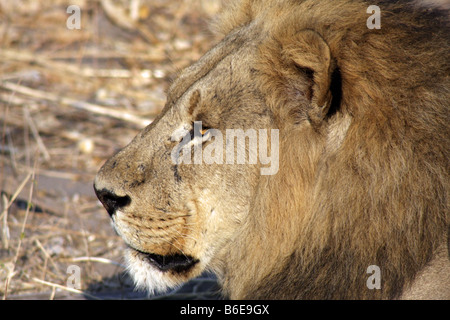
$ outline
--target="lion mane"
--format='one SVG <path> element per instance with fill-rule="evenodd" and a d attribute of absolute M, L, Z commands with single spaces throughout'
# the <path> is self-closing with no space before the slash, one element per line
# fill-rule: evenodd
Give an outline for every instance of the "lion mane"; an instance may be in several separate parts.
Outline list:
<path fill-rule="evenodd" d="M 223 261 L 225 271 L 222 276 L 224 289 L 232 298 L 297 299 L 386 299 L 401 297 L 438 253 L 442 251 L 447 270 L 439 281 L 449 281 L 448 270 L 447 234 L 449 230 L 449 140 L 450 62 L 448 11 L 424 6 L 410 1 L 378 1 L 381 12 L 381 29 L 369 29 L 366 24 L 369 15 L 365 9 L 375 1 L 249 1 L 231 3 L 216 22 L 216 31 L 224 35 L 234 29 L 257 20 L 264 21 L 263 32 L 271 33 L 272 41 L 261 46 L 260 51 L 264 59 L 257 63 L 265 78 L 261 86 L 269 106 L 285 105 L 284 112 L 295 120 L 295 91 L 281 90 L 287 86 L 282 55 L 305 56 L 302 45 L 323 53 L 311 68 L 315 70 L 328 61 L 325 80 L 315 74 L 313 91 L 328 86 L 333 99 L 326 116 L 340 119 L 340 126 L 324 128 L 318 123 L 315 131 L 307 133 L 288 122 L 280 123 L 280 168 L 278 174 L 261 178 L 254 198 L 245 231 L 233 242 L 233 248 Z M 381 289 L 367 290 L 368 266 L 380 266 L 381 276 Z M 319 43 L 313 36 L 298 37 L 299 29 L 320 35 Z M 312 123 L 321 116 L 319 109 L 307 115 Z M 323 130 L 329 130 L 328 141 L 321 141 Z M 345 138 L 339 133 L 346 130 Z M 351 116 L 351 123 L 344 120 Z M 342 123 L 349 125 L 342 130 Z M 321 106 L 319 97 L 316 105 Z"/>
<path fill-rule="evenodd" d="M 168 100 L 162 113 L 128 145 L 104 164 L 94 182 L 95 191 L 112 218 L 114 227 L 127 245 L 127 263 L 138 288 L 161 290 L 183 283 L 207 270 L 215 271 L 227 297 L 234 299 L 373 299 L 450 298 L 449 214 L 450 120 L 450 42 L 449 10 L 443 5 L 437 6 L 421 1 L 311 0 L 231 1 L 215 21 L 215 30 L 223 39 L 194 64 L 181 72 L 168 91 Z M 186 164 L 169 160 L 173 150 L 208 147 L 208 129 L 196 133 L 195 122 L 200 120 L 209 128 L 225 131 L 231 128 L 276 128 L 278 140 L 269 149 L 278 151 L 277 174 L 258 175 L 261 164 Z M 371 25 L 371 17 L 378 9 L 380 25 Z"/>

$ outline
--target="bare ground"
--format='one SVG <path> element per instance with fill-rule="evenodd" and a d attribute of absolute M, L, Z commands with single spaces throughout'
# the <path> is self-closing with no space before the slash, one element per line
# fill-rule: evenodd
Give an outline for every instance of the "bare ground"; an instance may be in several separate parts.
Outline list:
<path fill-rule="evenodd" d="M 93 193 L 92 182 L 97 171 L 105 160 L 125 145 L 161 111 L 165 101 L 165 91 L 178 71 L 199 58 L 212 44 L 212 37 L 207 30 L 208 20 L 218 11 L 218 0 L 188 0 L 184 1 L 142 0 L 121 1 L 107 0 L 88 1 L 0 0 L 0 273 L 0 296 L 4 299 L 180 299 L 217 299 L 217 285 L 213 277 L 206 275 L 194 280 L 186 286 L 164 295 L 149 297 L 144 293 L 135 292 L 122 264 L 123 242 L 113 231 L 107 214 Z M 81 13 L 80 29 L 69 29 L 66 24 L 74 12 L 66 13 L 69 5 L 77 5 Z"/>

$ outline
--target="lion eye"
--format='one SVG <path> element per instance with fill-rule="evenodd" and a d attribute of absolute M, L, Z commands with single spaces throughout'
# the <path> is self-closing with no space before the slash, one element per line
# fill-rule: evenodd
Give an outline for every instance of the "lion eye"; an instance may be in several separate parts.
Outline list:
<path fill-rule="evenodd" d="M 205 127 L 200 130 L 200 133 L 202 137 L 202 142 L 208 141 L 209 140 L 211 136 L 211 132 L 209 127 Z"/>
<path fill-rule="evenodd" d="M 195 133 L 194 129 L 193 129 L 189 131 L 190 139 L 193 140 L 197 137 L 204 139 L 207 135 L 208 137 L 209 129 L 203 129 L 199 131 L 200 134 L 195 135 Z"/>
<path fill-rule="evenodd" d="M 193 126 L 189 133 L 191 140 L 195 139 L 196 137 L 200 137 L 203 139 L 204 139 L 208 136 L 209 130 L 212 128 L 206 127 L 200 127 L 200 128 Z M 197 133 L 196 135 L 196 130 L 198 130 Z"/>

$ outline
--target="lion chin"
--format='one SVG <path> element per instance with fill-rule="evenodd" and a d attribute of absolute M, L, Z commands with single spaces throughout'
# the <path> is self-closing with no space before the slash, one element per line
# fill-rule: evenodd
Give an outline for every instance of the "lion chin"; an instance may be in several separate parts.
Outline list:
<path fill-rule="evenodd" d="M 128 271 L 132 276 L 136 289 L 146 291 L 150 294 L 160 293 L 176 287 L 187 281 L 191 277 L 187 275 L 199 261 L 191 257 L 181 255 L 165 256 L 154 254 L 145 253 L 131 248 L 127 248 L 125 256 Z"/>

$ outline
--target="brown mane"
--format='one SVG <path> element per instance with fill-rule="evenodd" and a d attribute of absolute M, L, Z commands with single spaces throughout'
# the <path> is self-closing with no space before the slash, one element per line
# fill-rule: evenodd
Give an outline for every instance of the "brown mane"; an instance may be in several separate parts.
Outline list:
<path fill-rule="evenodd" d="M 377 2 L 381 9 L 381 29 L 368 29 L 366 8 L 375 1 L 278 1 L 270 2 L 247 1 L 231 4 L 218 21 L 217 31 L 226 34 L 236 27 L 263 20 L 264 32 L 271 35 L 272 41 L 261 47 L 260 71 L 266 76 L 260 90 L 267 93 L 266 101 L 280 120 L 280 168 L 277 175 L 262 178 L 250 212 L 245 234 L 235 240 L 234 248 L 224 260 L 224 289 L 234 298 L 295 298 L 299 299 L 362 298 L 397 298 L 414 280 L 418 272 L 429 263 L 439 246 L 446 241 L 449 224 L 449 136 L 450 62 L 448 11 L 420 9 L 409 1 L 400 1 L 395 4 L 385 1 Z M 353 119 L 339 149 L 324 140 L 324 128 L 319 125 L 314 132 L 295 125 L 293 97 L 280 89 L 284 77 L 280 49 L 295 45 L 295 35 L 302 30 L 313 30 L 322 36 L 330 50 L 334 77 L 331 84 L 339 93 L 339 99 L 329 111 L 328 120 L 330 124 L 346 115 Z M 380 266 L 382 283 L 381 290 L 367 290 L 367 268 L 371 265 Z M 287 106 L 281 111 L 279 105 Z"/>

